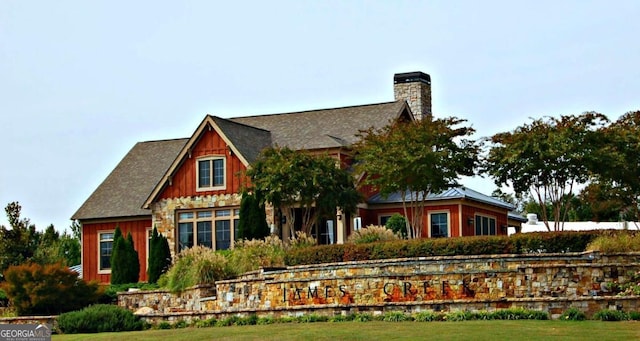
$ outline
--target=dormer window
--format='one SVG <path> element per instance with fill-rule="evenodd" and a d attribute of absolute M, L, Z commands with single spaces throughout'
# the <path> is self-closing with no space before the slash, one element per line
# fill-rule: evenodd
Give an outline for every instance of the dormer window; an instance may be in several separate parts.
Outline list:
<path fill-rule="evenodd" d="M 196 160 L 197 164 L 196 170 L 197 186 L 197 191 L 204 191 L 225 189 L 225 158 L 220 156 L 216 157 L 200 158 Z"/>

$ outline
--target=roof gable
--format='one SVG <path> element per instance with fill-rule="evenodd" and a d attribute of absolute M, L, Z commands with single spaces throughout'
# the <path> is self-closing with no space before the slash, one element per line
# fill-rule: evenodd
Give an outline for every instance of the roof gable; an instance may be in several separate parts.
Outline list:
<path fill-rule="evenodd" d="M 255 160 L 261 151 L 271 145 L 271 137 L 270 132 L 257 128 L 245 125 L 214 116 L 207 115 L 177 155 L 160 180 L 150 193 L 144 203 L 143 207 L 148 208 L 151 203 L 155 200 L 169 182 L 173 175 L 183 163 L 186 158 L 190 157 L 192 150 L 207 129 L 213 129 L 218 134 L 231 150 L 241 161 L 246 167 Z"/>
<path fill-rule="evenodd" d="M 70 219 L 78 219 L 82 220 L 102 218 L 131 217 L 151 214 L 149 211 L 141 208 L 145 200 L 158 181 L 187 141 L 187 139 L 139 142 L 131 149 L 115 168 L 74 214 Z"/>

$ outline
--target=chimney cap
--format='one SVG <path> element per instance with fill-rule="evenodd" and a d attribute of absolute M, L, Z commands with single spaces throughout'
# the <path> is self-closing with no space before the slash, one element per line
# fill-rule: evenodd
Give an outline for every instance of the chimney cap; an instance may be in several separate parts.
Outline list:
<path fill-rule="evenodd" d="M 399 83 L 424 82 L 422 83 L 430 84 L 431 82 L 430 75 L 422 72 L 416 71 L 416 72 L 400 73 L 394 74 L 394 84 Z"/>

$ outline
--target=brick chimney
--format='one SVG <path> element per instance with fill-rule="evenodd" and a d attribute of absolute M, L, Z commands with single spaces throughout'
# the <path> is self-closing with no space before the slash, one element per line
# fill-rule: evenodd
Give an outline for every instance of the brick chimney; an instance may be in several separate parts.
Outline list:
<path fill-rule="evenodd" d="M 422 72 L 411 72 L 407 73 L 399 73 L 394 75 L 394 94 L 395 100 L 405 100 L 408 104 L 415 118 L 419 120 L 425 117 L 431 117 L 432 113 L 431 100 L 431 80 L 429 75 Z"/>

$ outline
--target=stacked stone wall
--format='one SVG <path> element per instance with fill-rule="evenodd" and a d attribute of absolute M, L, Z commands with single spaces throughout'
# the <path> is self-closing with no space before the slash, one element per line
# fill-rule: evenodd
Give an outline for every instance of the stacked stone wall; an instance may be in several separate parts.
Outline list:
<path fill-rule="evenodd" d="M 569 307 L 576 307 L 591 315 L 601 309 L 611 308 L 637 311 L 640 307 L 638 297 L 617 297 L 608 291 L 606 282 L 626 283 L 630 278 L 630 274 L 640 271 L 640 253 L 601 255 L 597 253 L 572 253 L 562 254 L 431 257 L 297 266 L 278 269 L 264 269 L 246 274 L 237 279 L 215 282 L 215 294 L 207 298 L 205 292 L 197 295 L 198 304 L 184 305 L 192 299 L 183 299 L 175 312 L 187 313 L 191 316 L 220 316 L 255 313 L 261 316 L 297 315 L 306 313 L 343 314 L 360 311 L 379 313 L 390 310 L 413 312 L 425 310 L 444 311 L 469 310 L 491 310 L 518 307 L 547 311 L 555 318 Z M 150 307 L 154 310 L 145 315 L 149 319 L 162 318 L 157 314 L 165 314 L 173 308 L 156 309 L 149 304 L 153 297 L 144 298 L 138 293 L 128 293 L 130 299 L 120 300 L 121 305 L 133 310 L 143 307 Z"/>

